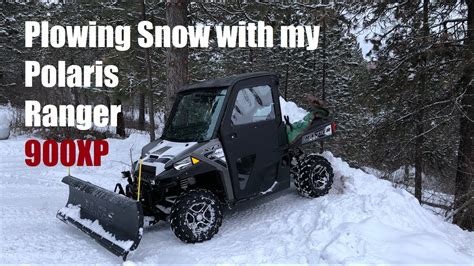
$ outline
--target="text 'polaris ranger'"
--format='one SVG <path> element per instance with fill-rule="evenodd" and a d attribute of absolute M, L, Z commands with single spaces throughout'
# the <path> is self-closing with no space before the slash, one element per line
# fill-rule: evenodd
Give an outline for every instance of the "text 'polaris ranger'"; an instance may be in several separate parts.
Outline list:
<path fill-rule="evenodd" d="M 221 226 L 223 209 L 247 200 L 256 198 L 288 188 L 292 177 L 299 193 L 307 197 L 316 197 L 328 193 L 333 181 L 333 171 L 329 162 L 317 154 L 306 155 L 300 150 L 301 146 L 326 139 L 335 133 L 335 124 L 326 117 L 320 118 L 312 117 L 300 133 L 291 137 L 292 125 L 282 117 L 279 99 L 277 75 L 269 73 L 252 73 L 203 82 L 189 86 L 178 93 L 173 107 L 161 138 L 143 147 L 140 160 L 133 163 L 132 171 L 122 173 L 129 183 L 125 188 L 117 183 L 115 193 L 71 176 L 64 177 L 63 182 L 69 185 L 70 191 L 67 206 L 58 211 L 57 217 L 63 221 L 74 225 L 88 234 L 113 253 L 125 259 L 129 251 L 136 249 L 143 235 L 143 216 L 151 216 L 156 221 L 169 220 L 173 233 L 181 240 L 188 243 L 195 243 L 211 239 Z"/>

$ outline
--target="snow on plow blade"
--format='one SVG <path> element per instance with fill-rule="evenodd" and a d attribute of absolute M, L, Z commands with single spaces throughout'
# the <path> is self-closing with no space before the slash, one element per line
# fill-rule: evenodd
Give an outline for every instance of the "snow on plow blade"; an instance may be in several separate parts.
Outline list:
<path fill-rule="evenodd" d="M 102 188 L 93 184 L 79 179 L 72 176 L 65 176 L 62 181 L 69 185 L 69 198 L 66 206 L 57 212 L 57 218 L 66 223 L 72 224 L 93 238 L 104 247 L 113 253 L 118 256 L 122 256 L 124 260 L 130 251 L 136 249 L 141 239 L 143 230 L 143 211 L 140 203 L 124 196 Z"/>

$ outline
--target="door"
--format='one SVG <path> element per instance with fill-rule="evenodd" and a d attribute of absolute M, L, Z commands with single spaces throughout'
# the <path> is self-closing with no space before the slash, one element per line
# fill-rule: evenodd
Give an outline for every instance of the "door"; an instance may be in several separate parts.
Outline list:
<path fill-rule="evenodd" d="M 269 189 L 277 179 L 279 164 L 282 152 L 279 148 L 278 130 L 281 123 L 280 109 L 275 106 L 278 100 L 277 89 L 277 77 L 269 76 L 250 79 L 238 82 L 233 88 L 221 127 L 221 136 L 228 163 L 233 186 L 234 194 L 237 200 L 249 198 Z"/>

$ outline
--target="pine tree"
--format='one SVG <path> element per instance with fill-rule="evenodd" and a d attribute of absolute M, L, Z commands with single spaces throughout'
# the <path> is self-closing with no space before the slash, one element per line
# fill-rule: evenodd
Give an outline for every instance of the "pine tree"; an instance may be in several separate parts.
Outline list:
<path fill-rule="evenodd" d="M 474 144 L 473 140 L 474 136 L 474 83 L 473 85 L 474 76 L 474 0 L 466 1 L 467 5 L 467 26 L 466 39 L 464 43 L 464 67 L 460 84 L 463 91 L 462 97 L 460 101 L 460 107 L 462 115 L 460 117 L 460 127 L 459 132 L 460 138 L 458 152 L 458 157 L 455 187 L 455 202 L 454 206 L 455 212 L 453 222 L 457 224 L 462 228 L 470 230 L 474 230 Z"/>

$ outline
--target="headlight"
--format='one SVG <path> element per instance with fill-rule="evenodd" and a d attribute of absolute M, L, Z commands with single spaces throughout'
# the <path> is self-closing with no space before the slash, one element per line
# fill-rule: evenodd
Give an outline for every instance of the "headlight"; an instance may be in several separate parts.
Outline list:
<path fill-rule="evenodd" d="M 194 165 L 200 162 L 200 160 L 196 158 L 192 157 L 187 157 L 173 164 L 173 167 L 177 170 L 181 170 L 186 168 L 192 165 Z"/>
<path fill-rule="evenodd" d="M 186 158 L 179 161 L 173 164 L 173 167 L 177 170 L 181 170 L 186 168 L 192 165 L 191 157 L 186 157 Z"/>

